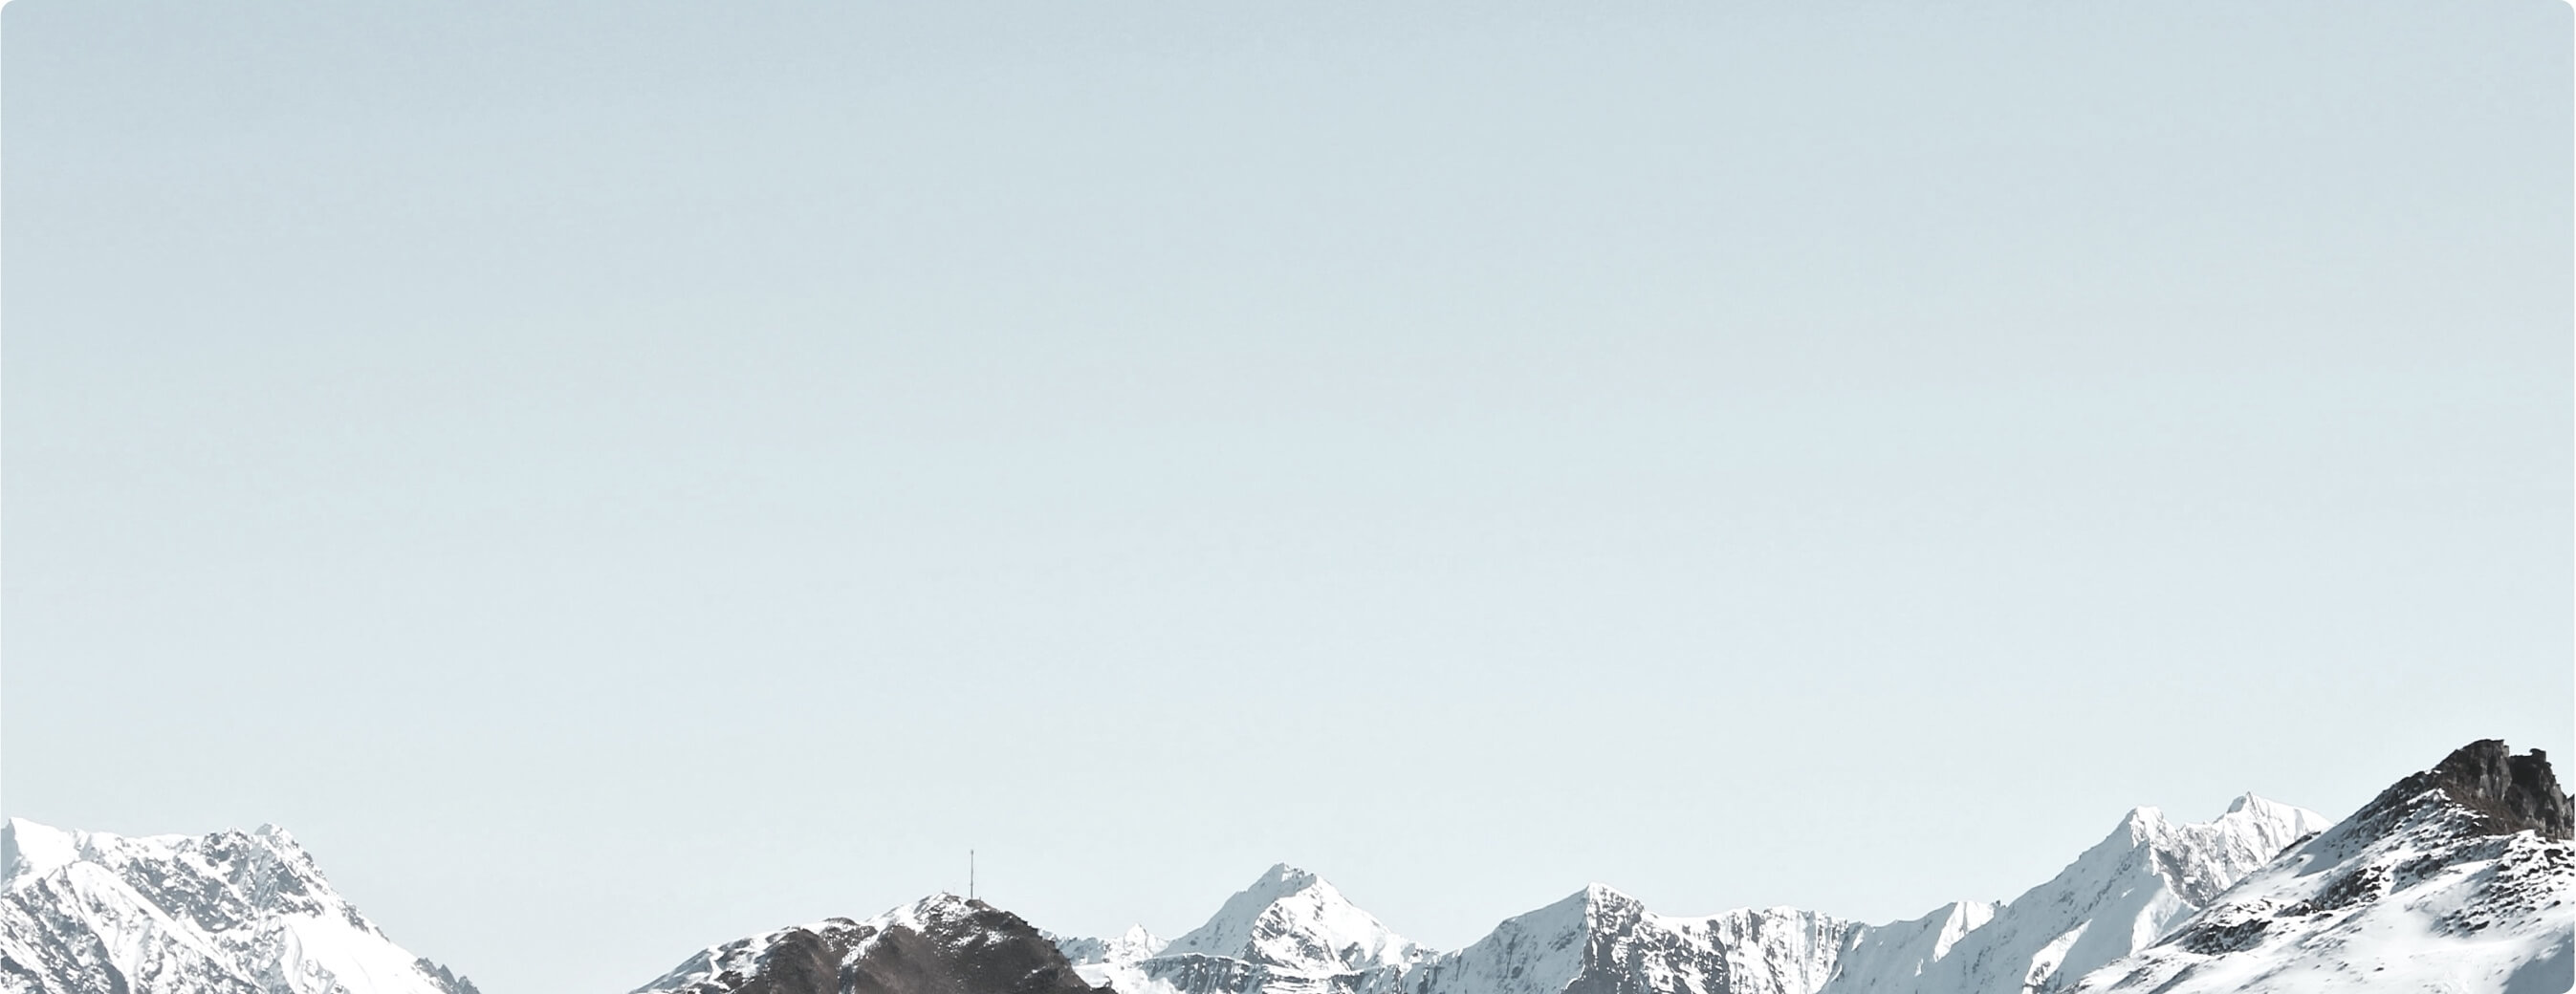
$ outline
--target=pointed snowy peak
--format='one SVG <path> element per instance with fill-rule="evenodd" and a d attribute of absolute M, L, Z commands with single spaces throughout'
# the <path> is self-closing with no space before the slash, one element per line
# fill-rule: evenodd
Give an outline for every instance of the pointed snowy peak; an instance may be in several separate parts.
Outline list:
<path fill-rule="evenodd" d="M 2155 807 L 2134 808 L 2105 840 L 2082 856 L 2066 873 L 2093 870 L 2107 881 L 2124 877 L 2126 873 L 2141 868 L 2160 877 L 2164 886 L 2194 908 L 2204 904 L 2236 879 L 2273 858 L 2290 845 L 2331 825 L 2328 819 L 2313 811 L 2264 799 L 2250 793 L 2237 798 L 2220 817 L 2203 823 L 2174 823 Z"/>
<path fill-rule="evenodd" d="M 1651 915 L 1642 901 L 1609 885 L 1594 882 L 1568 900 L 1581 902 L 1585 927 L 1594 932 L 1630 930 Z"/>
<path fill-rule="evenodd" d="M 1401 965 L 1417 957 L 1416 947 L 1343 897 L 1331 884 L 1311 873 L 1282 863 L 1272 867 L 1245 889 L 1229 898 L 1208 922 L 1170 942 L 1159 955 L 1169 956 L 1189 954 L 1225 957 L 1300 973 L 1335 973 Z"/>
<path fill-rule="evenodd" d="M 80 856 L 81 841 L 78 834 L 14 817 L 0 825 L 0 883 L 13 890 L 22 882 L 42 876 L 78 860 Z"/>

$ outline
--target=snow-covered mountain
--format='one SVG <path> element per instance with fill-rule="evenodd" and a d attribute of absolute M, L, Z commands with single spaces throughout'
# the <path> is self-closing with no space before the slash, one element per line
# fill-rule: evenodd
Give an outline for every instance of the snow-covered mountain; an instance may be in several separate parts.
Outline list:
<path fill-rule="evenodd" d="M 1934 963 L 1942 960 L 1969 935 L 1986 925 L 2005 907 L 2001 902 L 1955 901 L 1919 918 L 1882 925 L 1856 927 L 1842 950 L 1829 989 L 1846 994 L 1907 994 L 1922 988 L 1924 972 Z"/>
<path fill-rule="evenodd" d="M 2205 823 L 2175 823 L 2151 806 L 2132 810 L 2104 840 L 2087 850 L 2053 878 L 1995 909 L 1953 904 L 1927 919 L 1875 928 L 1864 934 L 1864 955 L 1853 956 L 1826 994 L 1918 991 L 1963 994 L 2014 994 L 2055 989 L 2155 941 L 2244 875 L 2265 864 L 2291 844 L 2328 826 L 2318 813 L 2249 795 L 2238 798 L 2222 816 Z M 1919 937 L 1933 919 L 1950 939 L 1925 943 Z M 1893 956 L 1881 950 L 1915 946 L 1917 952 Z"/>
<path fill-rule="evenodd" d="M 472 983 L 399 947 L 329 886 L 304 850 L 284 831 L 267 825 L 255 832 L 137 837 L 66 831 L 12 818 L 0 832 L 0 994 L 476 994 Z"/>
<path fill-rule="evenodd" d="M 2576 807 L 2560 789 L 2542 753 L 2513 757 L 2501 741 L 2485 740 L 2457 750 L 2436 767 L 2402 780 L 2345 820 L 2247 876 L 2144 952 L 2093 972 L 2074 989 L 2084 994 L 2213 994 L 2217 992 L 2438 991 L 2462 994 L 2562 994 L 2576 986 Z"/>
<path fill-rule="evenodd" d="M 2284 847 L 2328 824 L 2314 812 L 2247 795 L 2210 823 L 2173 823 L 2154 808 L 2135 809 L 2103 840 L 2050 880 L 2009 903 L 1957 902 L 1916 920 L 1871 926 L 1796 908 L 1745 909 L 1698 917 L 1660 916 L 1618 890 L 1597 884 L 1552 905 L 1510 919 L 1467 948 L 1440 955 L 1406 942 L 1312 874 L 1279 865 L 1232 899 L 1206 924 L 1163 948 L 1138 940 L 1059 939 L 1086 979 L 1131 994 L 1834 994 L 2015 994 L 2062 985 L 2153 941 Z"/>
<path fill-rule="evenodd" d="M 1273 866 L 1198 927 L 1168 942 L 1139 927 L 1111 940 L 1053 936 L 982 902 L 939 894 L 864 921 L 837 918 L 709 947 L 634 994 L 1086 994 L 1107 987 L 1124 994 L 2216 994 L 2223 991 L 2439 991 L 2463 994 L 2558 994 L 2576 983 L 2576 811 L 2539 752 L 2513 757 L 2500 741 L 2482 741 L 2393 786 L 2342 822 L 2248 794 L 2210 822 L 2177 823 L 2153 808 L 2138 808 L 2054 877 L 2008 902 L 1958 901 L 1911 920 L 1870 926 L 1799 908 L 1744 909 L 1697 917 L 1657 915 L 1629 896 L 1599 884 L 1507 921 L 1467 948 L 1441 954 L 1404 939 L 1312 872 Z M 477 994 L 470 983 L 396 946 L 326 884 L 308 856 L 281 829 L 147 838 L 68 832 L 13 819 L 0 833 L 0 994 Z"/>
<path fill-rule="evenodd" d="M 1559 902 L 1505 921 L 1491 934 L 1464 949 L 1432 960 L 1400 983 L 1403 994 L 1645 994 L 1649 992 L 1689 992 L 1695 994 L 1811 994 L 1826 982 L 1855 926 L 1843 920 L 1792 908 L 1734 911 L 1693 919 L 1652 914 L 1638 900 L 1605 886 L 1594 885 Z"/>
<path fill-rule="evenodd" d="M 1431 955 L 1347 900 L 1335 887 L 1311 873 L 1280 863 L 1226 901 L 1206 923 L 1165 944 L 1137 927 L 1118 940 L 1061 939 L 1057 942 L 1087 980 L 1130 994 L 1376 994 L 1388 991 L 1412 967 Z"/>
<path fill-rule="evenodd" d="M 633 994 L 1074 994 L 1089 994 L 1092 988 L 1081 980 L 1053 942 L 1014 914 L 954 894 L 939 894 L 861 922 L 840 917 L 707 948 Z"/>
<path fill-rule="evenodd" d="M 1114 938 L 1059 937 L 1047 932 L 1048 939 L 1056 942 L 1069 961 L 1078 966 L 1113 962 L 1129 962 L 1154 956 L 1169 946 L 1169 942 L 1138 925 Z"/>
<path fill-rule="evenodd" d="M 1418 948 L 1351 903 L 1329 883 L 1304 870 L 1281 864 L 1273 866 L 1249 887 L 1230 898 L 1208 922 L 1172 941 L 1158 956 L 1198 955 L 1230 958 L 1291 971 L 1317 973 L 1359 972 L 1384 967 L 1400 967 L 1419 959 Z"/>

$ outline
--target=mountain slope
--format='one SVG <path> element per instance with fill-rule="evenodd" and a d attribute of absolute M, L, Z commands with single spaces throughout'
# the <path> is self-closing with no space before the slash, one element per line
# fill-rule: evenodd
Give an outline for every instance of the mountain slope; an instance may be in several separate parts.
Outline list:
<path fill-rule="evenodd" d="M 2362 990 L 2558 994 L 2576 986 L 2576 808 L 2560 789 L 2542 753 L 2513 757 L 2501 741 L 2486 740 L 2458 749 L 2435 767 L 2402 780 L 2339 824 L 2249 875 L 2150 949 L 2084 977 L 2078 991 L 2196 994 L 2246 990 L 2293 992 Z"/>
<path fill-rule="evenodd" d="M 331 889 L 306 853 L 282 830 L 140 837 L 70 832 L 12 818 L 0 831 L 0 994 L 476 994 L 471 983 L 400 948 Z"/>
<path fill-rule="evenodd" d="M 1383 967 L 1400 967 L 1416 958 L 1416 947 L 1343 897 L 1331 884 L 1309 872 L 1278 863 L 1246 889 L 1232 896 L 1208 922 L 1176 939 L 1157 954 L 1162 956 L 1199 955 L 1226 957 L 1278 969 L 1304 973 L 1358 972 Z"/>
<path fill-rule="evenodd" d="M 1855 927 L 1836 964 L 1836 974 L 1828 989 L 1845 994 L 1908 994 L 1922 989 L 1922 975 L 1930 965 L 1945 958 L 1968 935 L 1992 921 L 2005 906 L 1998 902 L 1967 901 L 1948 904 L 1920 918 L 1883 925 Z"/>
<path fill-rule="evenodd" d="M 1431 955 L 1351 903 L 1328 882 L 1306 871 L 1280 863 L 1227 900 L 1207 922 L 1165 945 L 1136 928 L 1120 940 L 1064 939 L 1058 941 L 1087 980 L 1132 994 L 1354 994 L 1386 990 L 1412 966 Z"/>
<path fill-rule="evenodd" d="M 1469 947 L 1441 956 L 1404 941 L 1312 874 L 1276 865 L 1196 930 L 1159 948 L 1139 929 L 1121 941 L 1058 939 L 1086 979 L 1131 994 L 1921 994 L 2014 994 L 2060 986 L 2154 941 L 2236 880 L 2327 822 L 2314 812 L 2247 795 L 2210 823 L 2174 823 L 2153 808 L 2135 809 L 2103 840 L 2050 880 L 2009 903 L 1959 902 L 1912 921 L 1872 927 L 1797 908 L 1745 909 L 1697 918 L 1657 915 L 1629 896 L 1599 884 L 1546 907 L 1510 919 Z"/>
<path fill-rule="evenodd" d="M 2152 807 L 2133 809 L 2110 835 L 2080 855 L 2054 878 L 2020 895 L 1948 942 L 1921 942 L 1926 960 L 1887 954 L 1855 958 L 1826 990 L 1827 994 L 1916 991 L 1931 994 L 2014 994 L 2063 986 L 2101 966 L 2152 943 L 2246 873 L 2264 865 L 2287 846 L 2329 824 L 2317 813 L 2245 794 L 2224 815 L 2205 823 L 2175 823 Z M 1954 928 L 1976 913 L 1960 910 L 1945 928 Z M 1922 930 L 1919 921 L 1883 927 L 1888 930 Z M 1884 949 L 1864 939 L 1863 949 Z"/>
<path fill-rule="evenodd" d="M 1051 940 L 1015 915 L 951 893 L 933 896 L 864 921 L 838 918 L 736 941 L 702 951 L 667 974 L 637 989 L 635 994 L 1087 994 L 1091 991 Z"/>
<path fill-rule="evenodd" d="M 1509 919 L 1478 943 L 1430 962 L 1401 982 L 1403 994 L 1661 994 L 1811 994 L 1825 983 L 1855 926 L 1842 920 L 1796 909 L 1738 910 L 1700 918 L 1667 917 L 1651 913 L 1635 898 L 1596 884 L 1558 903 Z"/>

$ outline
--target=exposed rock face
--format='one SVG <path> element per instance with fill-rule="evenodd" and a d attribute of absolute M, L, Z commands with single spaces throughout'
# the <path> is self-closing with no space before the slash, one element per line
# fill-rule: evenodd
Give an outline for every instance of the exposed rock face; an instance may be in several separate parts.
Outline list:
<path fill-rule="evenodd" d="M 638 989 L 637 994 L 1092 994 L 1052 940 L 1012 913 L 954 895 L 939 895 L 863 922 L 842 918 L 791 928 L 705 950 L 661 978 Z"/>
<path fill-rule="evenodd" d="M 2382 815 L 2413 802 L 2428 790 L 2440 789 L 2451 802 L 2477 813 L 2483 820 L 2484 832 L 2500 835 L 2531 829 L 2547 839 L 2576 839 L 2576 802 L 2561 790 L 2543 751 L 2535 750 L 2524 756 L 2514 756 L 2503 741 L 2491 739 L 2474 742 L 2455 751 L 2434 767 L 2398 781 L 2353 816 L 2357 820 Z"/>

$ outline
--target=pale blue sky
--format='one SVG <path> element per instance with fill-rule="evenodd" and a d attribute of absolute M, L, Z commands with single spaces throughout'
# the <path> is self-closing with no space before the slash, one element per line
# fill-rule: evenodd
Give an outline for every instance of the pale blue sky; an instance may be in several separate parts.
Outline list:
<path fill-rule="evenodd" d="M 2338 814 L 2472 737 L 2572 748 L 2570 9 L 2560 2 L 1186 5 L 982 3 L 922 13 L 855 4 L 97 4 L 20 0 L 5 9 L 5 810 L 118 833 L 287 824 L 395 938 L 505 994 L 625 991 L 710 942 L 959 886 L 973 845 L 990 897 L 1057 931 L 1185 930 L 1277 859 L 1311 867 L 1408 935 L 1443 948 L 1597 880 L 1680 914 L 1783 902 L 1877 922 L 2038 883 L 2139 803 L 2202 819 L 2246 789 Z"/>

